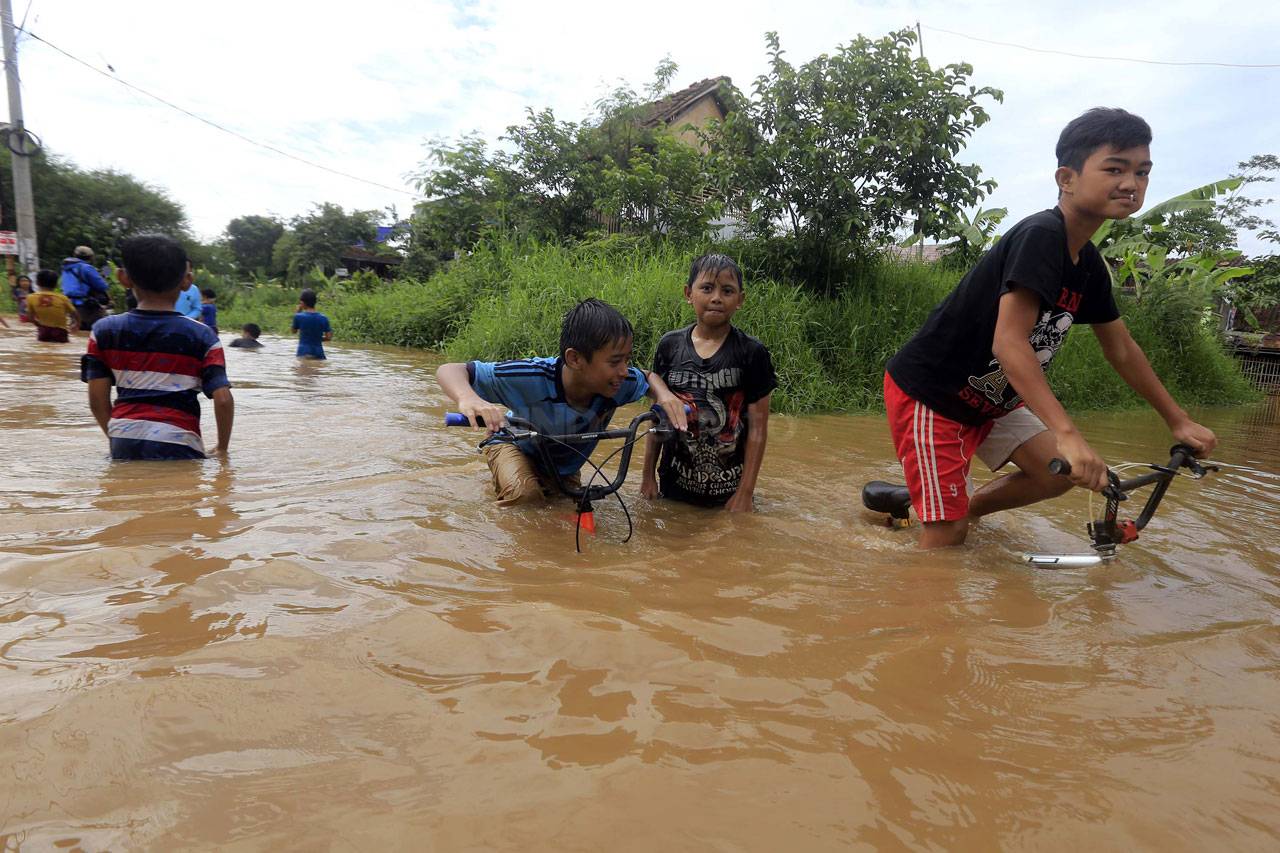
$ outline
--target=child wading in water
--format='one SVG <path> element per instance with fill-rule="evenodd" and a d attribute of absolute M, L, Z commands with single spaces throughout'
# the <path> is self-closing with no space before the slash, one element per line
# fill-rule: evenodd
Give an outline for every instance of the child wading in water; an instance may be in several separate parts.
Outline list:
<path fill-rule="evenodd" d="M 692 407 L 688 431 L 678 434 L 659 451 L 656 439 L 647 438 L 641 492 L 647 498 L 666 497 L 707 506 L 723 506 L 730 511 L 752 512 L 755 486 L 765 452 L 771 393 L 778 383 L 769 352 L 761 342 L 733 326 L 730 321 L 745 299 L 740 268 L 724 254 L 707 254 L 693 261 L 683 298 L 693 308 L 697 322 L 664 335 L 655 353 L 653 370 L 676 396 Z"/>
<path fill-rule="evenodd" d="M 37 274 L 37 290 L 26 297 L 26 308 L 29 322 L 35 323 L 38 341 L 65 343 L 69 342 L 68 329 L 75 331 L 78 327 L 78 314 L 73 304 L 65 295 L 57 291 L 58 273 L 51 270 L 40 270 Z"/>
<path fill-rule="evenodd" d="M 299 358 L 322 360 L 326 359 L 323 343 L 332 340 L 332 333 L 330 323 L 327 317 L 316 310 L 317 295 L 314 290 L 306 289 L 301 292 L 299 304 L 292 323 L 292 330 L 298 332 L 299 340 L 296 355 Z"/>

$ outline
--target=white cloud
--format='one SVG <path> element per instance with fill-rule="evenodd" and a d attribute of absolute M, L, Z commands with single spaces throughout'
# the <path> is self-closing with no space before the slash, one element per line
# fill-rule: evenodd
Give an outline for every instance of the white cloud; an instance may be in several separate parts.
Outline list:
<path fill-rule="evenodd" d="M 922 21 L 926 56 L 934 63 L 969 61 L 977 84 L 1001 87 L 1007 96 L 963 155 L 1001 183 L 986 206 L 1008 206 L 1012 218 L 1052 204 L 1053 145 L 1061 125 L 1090 105 L 1122 105 L 1147 117 L 1156 132 L 1152 200 L 1220 178 L 1253 153 L 1278 152 L 1280 71 L 1159 66 L 1076 59 L 979 43 L 929 29 L 944 28 L 990 39 L 1078 53 L 1155 59 L 1275 62 L 1280 12 L 1271 6 L 1216 7 L 1192 2 L 1070 3 L 798 3 L 644 4 L 492 2 L 277 3 L 231 0 L 215 3 L 61 1 L 33 4 L 30 30 L 98 67 L 111 63 L 119 77 L 246 135 L 342 171 L 398 188 L 421 159 L 423 139 L 478 130 L 492 140 L 527 107 L 552 106 L 561 117 L 579 119 L 619 77 L 641 86 L 667 52 L 682 68 L 674 84 L 726 73 L 744 90 L 765 67 L 763 33 L 777 29 L 792 62 L 802 62 L 862 33 L 873 36 Z M 213 238 L 234 215 L 269 212 L 288 217 L 326 200 L 351 208 L 408 207 L 410 197 L 318 171 L 236 140 L 77 65 L 28 38 L 20 55 L 27 122 L 52 149 L 87 167 L 115 167 L 166 189 L 185 206 L 199 235 Z"/>

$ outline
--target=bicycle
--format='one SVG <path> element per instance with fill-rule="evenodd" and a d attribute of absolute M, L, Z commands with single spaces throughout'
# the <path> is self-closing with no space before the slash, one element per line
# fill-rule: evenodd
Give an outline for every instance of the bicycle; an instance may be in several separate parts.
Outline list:
<path fill-rule="evenodd" d="M 1194 449 L 1187 445 L 1179 444 L 1172 447 L 1168 464 L 1127 463 L 1107 472 L 1108 484 L 1100 493 L 1107 499 L 1103 516 L 1088 522 L 1086 528 L 1094 550 L 1094 554 L 1057 554 L 1025 553 L 1022 559 L 1034 566 L 1062 568 L 1091 566 L 1115 557 L 1117 546 L 1134 542 L 1154 516 L 1171 482 L 1185 467 L 1196 480 L 1220 469 L 1215 463 L 1196 460 Z M 904 527 L 909 525 L 910 496 L 906 486 L 873 480 L 864 486 L 862 496 L 864 506 L 873 511 L 887 514 L 889 526 Z M 1155 486 L 1137 519 L 1121 520 L 1118 515 L 1119 504 L 1129 499 L 1129 493 L 1149 485 Z M 1064 476 L 1070 474 L 1070 465 L 1064 460 L 1055 457 L 1048 464 L 1051 473 Z M 1125 480 L 1120 479 L 1118 471 L 1144 465 L 1153 472 Z M 1090 516 L 1092 516 L 1092 493 L 1090 493 Z"/>
<path fill-rule="evenodd" d="M 594 533 L 593 503 L 612 495 L 616 497 L 628 522 L 628 535 L 621 541 L 629 541 L 635 529 L 628 509 L 618 492 L 625 481 L 635 442 L 652 434 L 661 441 L 670 440 L 676 432 L 667 420 L 660 407 L 656 405 L 633 418 L 627 427 L 568 434 L 549 434 L 540 432 L 531 421 L 508 414 L 506 418 L 507 424 L 479 443 L 479 450 L 498 442 L 515 443 L 528 440 L 534 450 L 541 470 L 549 473 L 559 492 L 574 500 L 577 506 L 577 517 L 575 527 L 575 550 L 581 553 L 580 532 L 585 527 L 589 533 Z M 585 485 L 571 486 L 562 477 L 551 453 L 553 444 L 572 448 L 594 471 Z M 598 465 L 590 460 L 589 455 L 574 446 L 624 438 L 624 443 L 610 454 Z M 603 466 L 620 453 L 618 467 L 614 478 L 602 484 L 593 484 L 596 477 L 606 478 Z M 468 419 L 460 413 L 448 411 L 445 415 L 445 426 L 470 426 Z M 637 431 L 646 423 L 655 424 L 643 433 Z M 483 419 L 478 419 L 477 426 L 484 426 Z"/>

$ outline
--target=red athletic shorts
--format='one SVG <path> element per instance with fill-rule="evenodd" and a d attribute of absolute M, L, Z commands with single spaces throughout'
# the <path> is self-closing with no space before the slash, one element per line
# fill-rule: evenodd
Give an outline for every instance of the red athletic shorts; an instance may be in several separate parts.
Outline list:
<path fill-rule="evenodd" d="M 969 476 L 971 459 L 995 424 L 992 420 L 980 426 L 966 425 L 939 415 L 903 392 L 886 372 L 884 379 L 884 396 L 888 419 L 897 455 L 902 465 L 913 506 L 922 522 L 959 520 L 967 516 L 972 483 Z"/>

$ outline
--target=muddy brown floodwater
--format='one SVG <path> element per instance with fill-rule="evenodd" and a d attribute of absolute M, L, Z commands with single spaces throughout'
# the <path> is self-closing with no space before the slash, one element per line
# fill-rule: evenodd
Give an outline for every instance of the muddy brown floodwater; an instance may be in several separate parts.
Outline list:
<path fill-rule="evenodd" d="M 35 343 L 29 331 L 0 332 L 0 849 L 658 850 L 1025 849 L 1275 850 L 1280 844 L 1280 413 L 1276 403 L 1198 413 L 1220 435 L 1223 472 L 1204 481 L 1178 480 L 1143 538 L 1106 566 L 1058 572 L 1026 568 L 1023 550 L 1085 550 L 1083 494 L 985 523 L 963 550 L 925 555 L 913 550 L 913 535 L 876 526 L 858 505 L 862 482 L 896 475 L 886 428 L 879 417 L 773 418 L 756 514 L 747 518 L 643 501 L 634 475 L 623 490 L 636 524 L 631 541 L 617 503 L 599 507 L 599 531 L 577 556 L 567 509 L 498 511 L 472 433 L 439 427 L 447 402 L 432 379 L 433 357 L 416 351 L 334 346 L 328 364 L 296 363 L 290 341 L 269 338 L 263 352 L 227 351 L 238 411 L 229 462 L 111 464 L 76 375 L 83 339 L 69 347 Z M 1110 462 L 1163 460 L 1171 439 L 1152 413 L 1083 415 L 1084 431 Z"/>

